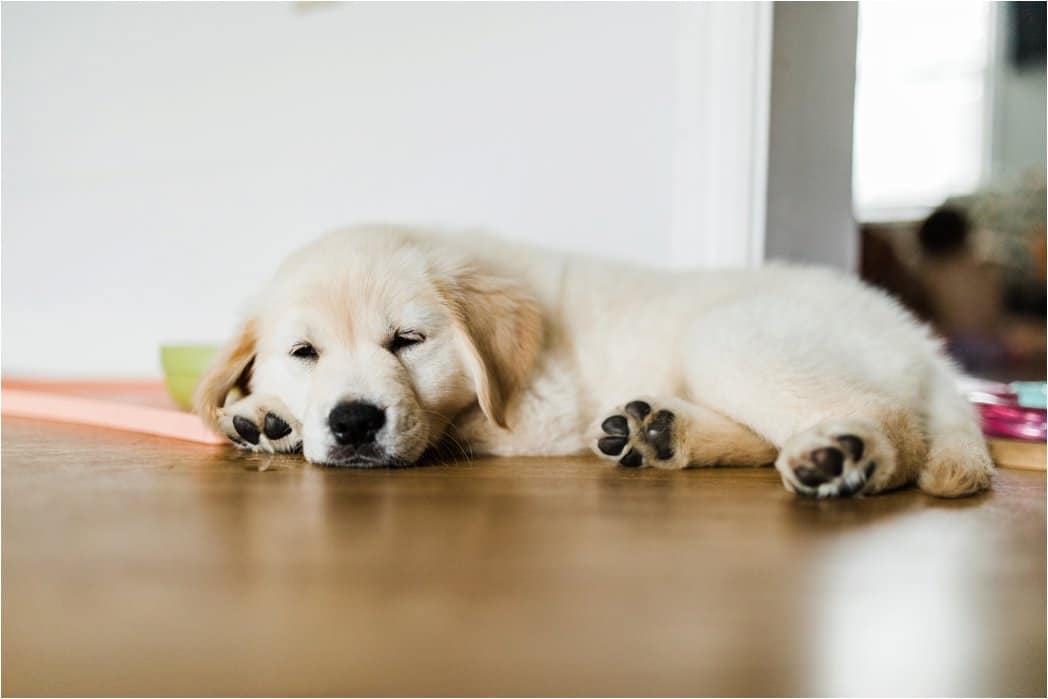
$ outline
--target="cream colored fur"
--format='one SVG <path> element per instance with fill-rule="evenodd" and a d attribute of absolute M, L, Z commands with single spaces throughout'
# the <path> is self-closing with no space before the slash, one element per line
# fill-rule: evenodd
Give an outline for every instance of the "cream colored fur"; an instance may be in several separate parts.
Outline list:
<path fill-rule="evenodd" d="M 278 415 L 292 427 L 291 435 L 245 447 L 269 451 L 302 450 L 315 463 L 340 463 L 326 421 L 331 408 L 341 400 L 365 400 L 385 408 L 388 422 L 376 438 L 389 463 L 409 465 L 438 444 L 450 443 L 480 455 L 564 455 L 592 450 L 606 459 L 620 460 L 597 449 L 608 416 L 621 416 L 629 428 L 629 446 L 645 464 L 663 467 L 776 464 L 786 489 L 816 496 L 873 493 L 915 482 L 929 494 L 951 497 L 988 488 L 993 467 L 972 411 L 955 389 L 955 372 L 928 330 L 886 296 L 841 273 L 776 265 L 754 270 L 666 272 L 600 259 L 550 252 L 478 235 L 447 235 L 384 227 L 360 227 L 328 235 L 290 257 L 254 303 L 241 330 L 223 352 L 198 392 L 198 411 L 210 424 L 236 439 L 232 418 L 240 414 L 260 426 L 269 412 Z M 824 448 L 845 456 L 838 475 L 818 486 L 806 486 L 799 477 Z M 663 410 L 672 417 L 671 457 L 659 458 L 652 417 Z M 395 355 L 385 347 L 392 331 L 408 328 L 425 334 L 425 341 Z M 291 347 L 304 339 L 316 344 L 320 358 L 310 363 L 289 355 Z M 625 407 L 642 396 L 653 412 L 643 420 L 633 417 Z M 240 382 L 246 395 L 229 392 Z"/>

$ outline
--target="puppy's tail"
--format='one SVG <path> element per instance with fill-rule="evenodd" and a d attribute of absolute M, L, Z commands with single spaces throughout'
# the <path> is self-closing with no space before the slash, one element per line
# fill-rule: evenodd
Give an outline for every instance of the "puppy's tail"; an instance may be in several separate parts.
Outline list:
<path fill-rule="evenodd" d="M 936 358 L 930 383 L 926 409 L 926 422 L 929 438 L 928 459 L 918 475 L 918 486 L 926 493 L 940 497 L 959 497 L 973 494 L 989 488 L 994 467 L 987 448 L 975 410 L 958 390 L 957 372 L 945 358 Z"/>

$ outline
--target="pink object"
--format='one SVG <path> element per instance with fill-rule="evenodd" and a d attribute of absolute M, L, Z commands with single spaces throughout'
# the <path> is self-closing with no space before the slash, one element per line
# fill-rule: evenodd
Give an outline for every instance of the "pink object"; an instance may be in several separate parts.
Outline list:
<path fill-rule="evenodd" d="M 1045 441 L 1048 436 L 1048 410 L 1020 405 L 1018 394 L 1006 384 L 982 382 L 966 386 L 969 399 L 979 411 L 984 433 L 989 436 L 1030 441 Z"/>
<path fill-rule="evenodd" d="M 1045 409 L 1029 408 L 1007 405 L 982 403 L 976 405 L 982 420 L 983 432 L 989 436 L 1034 441 L 1045 441 L 1048 436 L 1048 413 Z"/>
<path fill-rule="evenodd" d="M 180 410 L 171 403 L 161 382 L 60 382 L 4 381 L 0 411 L 4 415 L 83 424 L 121 430 L 155 435 L 204 444 L 224 444 L 228 441 L 207 429 L 197 416 Z"/>

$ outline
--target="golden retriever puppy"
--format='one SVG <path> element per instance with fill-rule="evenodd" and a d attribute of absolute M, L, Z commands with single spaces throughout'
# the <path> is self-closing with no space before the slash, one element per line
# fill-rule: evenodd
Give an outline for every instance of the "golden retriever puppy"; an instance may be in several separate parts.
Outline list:
<path fill-rule="evenodd" d="M 671 272 L 546 251 L 475 235 L 438 236 L 406 228 L 360 227 L 331 234 L 293 254 L 278 270 L 197 389 L 197 409 L 202 418 L 245 450 L 303 453 L 309 462 L 339 466 L 409 466 L 446 441 L 480 455 L 567 455 L 588 450 L 625 468 L 774 464 L 789 491 L 816 497 L 868 495 L 915 482 L 927 493 L 952 498 L 988 488 L 993 467 L 973 411 L 957 392 L 955 371 L 930 333 L 889 298 L 847 276 L 826 270 L 772 265 L 762 269 Z"/>

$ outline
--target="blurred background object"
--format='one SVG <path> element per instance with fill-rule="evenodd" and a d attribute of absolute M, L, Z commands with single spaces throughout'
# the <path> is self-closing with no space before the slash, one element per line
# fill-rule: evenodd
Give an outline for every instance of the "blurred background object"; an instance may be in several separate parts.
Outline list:
<path fill-rule="evenodd" d="M 1046 135 L 1045 3 L 860 3 L 854 186 L 862 244 L 861 275 L 891 293 L 934 327 L 957 360 L 972 374 L 1002 380 L 1045 378 L 1045 303 Z"/>

